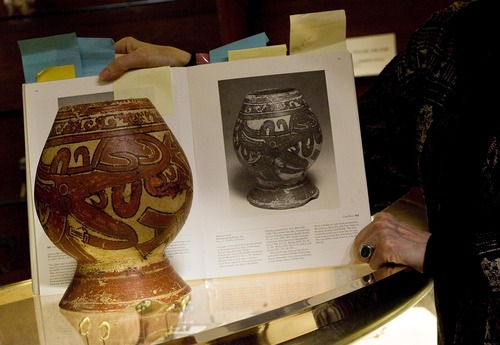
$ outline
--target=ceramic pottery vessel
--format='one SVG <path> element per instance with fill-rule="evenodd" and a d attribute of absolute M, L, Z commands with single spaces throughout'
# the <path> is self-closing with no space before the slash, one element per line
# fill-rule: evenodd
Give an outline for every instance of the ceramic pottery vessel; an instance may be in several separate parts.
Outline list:
<path fill-rule="evenodd" d="M 322 134 L 320 125 L 315 115 L 303 97 L 296 89 L 290 88 L 266 89 L 251 92 L 244 97 L 243 103 L 236 122 L 233 135 L 233 146 L 239 161 L 255 179 L 255 184 L 246 197 L 253 206 L 268 209 L 287 209 L 301 206 L 318 197 L 319 191 L 317 187 L 312 184 L 306 173 L 318 157 L 321 150 L 322 140 Z"/>
<path fill-rule="evenodd" d="M 45 232 L 54 244 L 77 261 L 76 272 L 59 305 L 63 309 L 75 311 L 106 311 L 119 310 L 136 305 L 147 299 L 169 304 L 186 297 L 191 289 L 176 272 L 165 255 L 166 246 L 177 236 L 188 216 L 192 201 L 192 174 L 185 154 L 168 126 L 148 99 L 129 99 L 63 107 L 59 109 L 40 158 L 36 174 L 34 197 L 36 211 Z"/>

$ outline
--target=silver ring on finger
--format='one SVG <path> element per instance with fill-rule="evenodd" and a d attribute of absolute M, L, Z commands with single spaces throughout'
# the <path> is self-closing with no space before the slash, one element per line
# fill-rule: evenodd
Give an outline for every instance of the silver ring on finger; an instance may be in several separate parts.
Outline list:
<path fill-rule="evenodd" d="M 375 249 L 375 248 L 367 244 L 362 244 L 360 247 L 359 252 L 360 256 L 364 259 L 369 259 L 372 255 Z"/>

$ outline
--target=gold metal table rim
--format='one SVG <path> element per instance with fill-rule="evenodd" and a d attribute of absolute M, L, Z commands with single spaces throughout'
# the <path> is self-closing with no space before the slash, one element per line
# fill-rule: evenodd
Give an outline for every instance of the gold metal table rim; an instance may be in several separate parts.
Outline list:
<path fill-rule="evenodd" d="M 381 269 L 359 279 L 355 280 L 343 287 L 334 289 L 304 300 L 251 317 L 180 338 L 156 341 L 154 345 L 163 344 L 176 344 L 180 345 L 201 344 L 338 344 L 348 344 L 373 331 L 415 305 L 428 293 L 432 290 L 433 284 L 431 279 L 410 268 L 399 267 L 388 269 Z"/>

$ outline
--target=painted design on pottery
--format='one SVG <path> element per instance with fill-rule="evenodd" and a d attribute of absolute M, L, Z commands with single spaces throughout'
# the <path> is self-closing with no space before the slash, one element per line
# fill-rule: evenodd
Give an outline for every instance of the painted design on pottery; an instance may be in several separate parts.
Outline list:
<path fill-rule="evenodd" d="M 283 209 L 301 206 L 319 196 L 319 190 L 312 184 L 305 173 L 317 159 L 321 149 L 322 139 L 321 127 L 315 115 L 303 97 L 296 89 L 290 88 L 282 89 L 264 89 L 248 93 L 245 97 L 234 128 L 233 147 L 240 162 L 256 180 L 255 185 L 247 196 L 248 201 L 255 206 L 270 209 Z"/>
<path fill-rule="evenodd" d="M 165 263 L 164 252 L 166 245 L 172 242 L 186 221 L 192 203 L 192 177 L 190 167 L 181 147 L 161 116 L 148 99 L 131 99 L 125 100 L 66 106 L 59 109 L 38 165 L 35 184 L 35 207 L 42 226 L 53 243 L 78 261 L 77 275 L 89 276 L 94 272 L 106 273 L 123 271 L 131 276 L 148 274 L 144 271 L 150 265 L 156 265 L 156 270 L 173 271 L 169 263 Z M 178 281 L 175 289 L 188 289 L 183 281 Z M 72 305 L 68 309 L 81 309 Z M 103 302 L 102 308 L 107 309 Z"/>

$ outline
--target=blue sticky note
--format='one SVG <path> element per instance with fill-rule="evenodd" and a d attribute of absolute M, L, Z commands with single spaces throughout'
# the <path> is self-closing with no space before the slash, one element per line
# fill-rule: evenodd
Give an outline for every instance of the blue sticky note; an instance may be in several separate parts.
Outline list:
<path fill-rule="evenodd" d="M 268 36 L 264 33 L 260 33 L 255 35 L 242 39 L 209 51 L 210 59 L 210 63 L 212 63 L 228 61 L 228 51 L 232 50 L 236 50 L 252 48 L 265 47 L 269 41 Z"/>
<path fill-rule="evenodd" d="M 115 54 L 114 41 L 109 38 L 84 38 L 78 37 L 77 39 L 80 50 L 82 69 L 82 76 L 91 76 L 98 75 L 102 69 L 108 65 L 114 58 Z"/>
<path fill-rule="evenodd" d="M 31 83 L 36 82 L 36 77 L 38 73 L 50 67 L 68 65 L 74 65 L 77 77 L 82 74 L 82 69 L 80 51 L 75 32 L 74 33 L 66 34 L 17 41 L 21 52 L 24 74 L 26 83 Z"/>
<path fill-rule="evenodd" d="M 98 75 L 101 70 L 111 62 L 115 55 L 114 44 L 113 40 L 109 38 L 78 38 L 75 33 L 71 33 L 17 41 L 20 49 L 26 83 L 32 83 L 37 81 L 37 74 L 49 68 L 59 66 L 74 65 L 76 77 Z"/>

